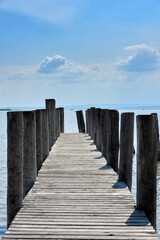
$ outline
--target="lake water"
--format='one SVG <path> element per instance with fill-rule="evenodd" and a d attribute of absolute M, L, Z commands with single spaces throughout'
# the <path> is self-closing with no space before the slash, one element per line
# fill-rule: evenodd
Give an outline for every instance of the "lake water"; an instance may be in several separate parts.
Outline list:
<path fill-rule="evenodd" d="M 0 111 L 0 240 L 6 230 L 6 203 L 7 183 L 7 115 L 6 111 Z M 75 111 L 68 109 L 75 109 L 73 110 L 81 109 L 85 110 L 86 106 L 80 106 L 78 107 L 74 106 L 70 106 L 72 107 L 67 107 L 65 111 L 65 132 L 70 132 L 74 133 L 78 132 L 78 130 Z M 112 108 L 120 109 L 119 111 L 120 115 L 123 112 L 131 112 L 131 111 L 135 113 L 135 117 L 136 119 L 136 115 L 143 114 L 149 114 L 155 112 L 158 114 L 159 120 L 160 118 L 160 108 L 158 107 L 145 107 L 145 110 L 141 110 L 136 107 L 132 110 L 132 107 L 128 107 L 129 109 L 128 111 L 126 107 L 112 106 Z M 160 162 L 158 162 L 157 179 L 157 229 L 160 237 Z M 136 200 L 136 155 L 133 160 L 133 174 L 132 179 L 133 177 L 132 189 L 132 193 L 135 200 Z M 136 129 L 136 123 L 135 121 L 134 142 L 135 150 L 137 145 L 136 142 L 136 134 L 137 136 Z M 99 107 L 107 108 L 108 106 L 101 106 Z M 25 108 L 21 109 L 23 108 L 19 109 L 17 110 L 22 110 Z M 28 108 L 27 110 L 30 109 L 34 109 L 32 108 Z"/>

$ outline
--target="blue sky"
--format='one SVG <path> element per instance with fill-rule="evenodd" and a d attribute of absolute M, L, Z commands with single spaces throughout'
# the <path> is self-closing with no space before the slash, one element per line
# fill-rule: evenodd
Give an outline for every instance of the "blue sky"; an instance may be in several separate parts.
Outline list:
<path fill-rule="evenodd" d="M 0 0 L 0 106 L 43 106 L 45 98 L 56 98 L 58 105 L 121 103 L 160 104 L 160 33 L 159 29 L 160 23 L 160 0 L 26 0 Z"/>

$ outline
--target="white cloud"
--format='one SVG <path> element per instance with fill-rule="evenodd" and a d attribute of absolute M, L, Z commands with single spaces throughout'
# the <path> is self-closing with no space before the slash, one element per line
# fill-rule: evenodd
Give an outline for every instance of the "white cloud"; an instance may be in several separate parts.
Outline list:
<path fill-rule="evenodd" d="M 37 73 L 50 74 L 54 74 L 61 73 L 63 75 L 70 74 L 74 75 L 75 74 L 87 74 L 92 72 L 96 72 L 100 71 L 100 69 L 99 65 L 88 66 L 88 67 L 83 65 L 77 64 L 74 63 L 68 60 L 64 57 L 59 55 L 55 55 L 52 57 L 47 57 L 42 61 L 38 70 L 37 69 Z"/>
<path fill-rule="evenodd" d="M 70 22 L 74 18 L 77 11 L 77 7 L 76 6 L 75 1 L 71 0 L 72 1 L 60 0 L 25 0 L 15 0 L 17 1 L 9 0 L 4 0 L 0 1 L 0 9 L 7 11 L 10 11 L 29 16 L 34 17 L 56 24 L 62 24 Z"/>
<path fill-rule="evenodd" d="M 66 61 L 67 60 L 63 57 L 58 55 L 56 55 L 52 57 L 46 57 L 41 63 L 39 68 L 37 72 L 41 73 L 50 74 L 54 72 L 54 71 L 58 69 L 62 66 L 65 65 Z"/>
<path fill-rule="evenodd" d="M 138 45 L 134 45 L 125 47 L 124 49 L 127 50 L 143 50 L 152 51 L 156 51 L 156 49 L 147 45 L 148 44 L 140 44 Z"/>
<path fill-rule="evenodd" d="M 125 50 L 131 50 L 136 51 L 136 53 L 128 57 L 127 59 L 120 61 L 116 64 L 119 70 L 127 71 L 132 72 L 139 72 L 152 71 L 160 69 L 160 54 L 156 49 L 149 46 L 145 44 L 140 44 L 142 45 L 135 45 L 126 47 Z"/>

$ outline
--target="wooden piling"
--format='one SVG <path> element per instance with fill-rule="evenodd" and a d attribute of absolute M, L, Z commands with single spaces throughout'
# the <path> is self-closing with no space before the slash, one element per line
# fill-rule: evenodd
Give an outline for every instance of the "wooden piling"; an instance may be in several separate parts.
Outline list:
<path fill-rule="evenodd" d="M 118 172 L 118 161 L 119 143 L 119 114 L 117 110 L 109 110 L 108 113 L 108 126 L 107 145 L 107 164 L 111 166 L 114 170 L 116 172 Z"/>
<path fill-rule="evenodd" d="M 108 109 L 102 109 L 101 112 L 101 126 L 102 124 L 101 131 L 102 131 L 101 134 L 101 151 L 103 156 L 107 159 L 107 146 L 108 142 L 107 144 L 108 134 Z"/>
<path fill-rule="evenodd" d="M 149 115 L 141 115 L 137 116 L 137 208 L 140 209 L 144 210 L 148 218 L 155 229 L 156 229 L 156 186 L 157 164 L 157 158 L 158 154 L 157 147 L 157 120 L 155 116 Z"/>
<path fill-rule="evenodd" d="M 90 135 L 91 137 L 95 142 L 96 137 L 96 133 L 95 122 L 95 110 L 96 108 L 95 107 L 91 107 L 90 114 L 90 133 L 91 131 Z"/>
<path fill-rule="evenodd" d="M 157 120 L 157 141 L 158 155 L 158 161 L 160 161 L 160 147 L 159 134 L 159 129 L 158 118 L 158 114 L 156 113 L 152 113 L 151 115 L 155 116 Z"/>
<path fill-rule="evenodd" d="M 60 107 L 59 109 L 60 113 L 60 133 L 64 133 L 64 108 Z"/>
<path fill-rule="evenodd" d="M 37 168 L 37 172 L 39 171 L 43 162 L 42 151 L 42 111 L 40 110 L 36 110 L 36 154 Z"/>
<path fill-rule="evenodd" d="M 90 135 L 93 140 L 92 134 L 93 136 L 93 110 L 96 109 L 92 107 L 88 110 L 90 110 L 89 118 L 89 122 L 90 134 Z"/>
<path fill-rule="evenodd" d="M 92 139 L 92 109 L 90 107 L 89 112 L 89 118 L 88 122 L 90 123 L 88 123 L 89 127 L 89 134 L 91 137 Z"/>
<path fill-rule="evenodd" d="M 55 99 L 47 99 L 45 100 L 46 106 L 47 111 L 48 109 L 48 116 L 49 132 L 49 140 L 50 150 L 53 144 L 54 144 L 56 140 L 55 131 L 55 126 L 54 128 L 55 122 Z"/>
<path fill-rule="evenodd" d="M 56 109 L 58 110 L 58 136 L 59 138 L 60 134 L 61 130 L 60 132 L 61 126 L 60 113 L 60 108 Z"/>
<path fill-rule="evenodd" d="M 90 136 L 90 109 L 87 109 L 87 113 L 86 124 L 86 131 Z"/>
<path fill-rule="evenodd" d="M 43 161 L 46 159 L 49 154 L 49 131 L 48 116 L 48 110 L 44 109 L 41 110 L 42 114 L 42 155 Z"/>
<path fill-rule="evenodd" d="M 88 117 L 89 113 L 89 112 L 88 108 L 85 112 L 86 120 L 86 133 L 90 132 L 89 131 L 89 115 Z"/>
<path fill-rule="evenodd" d="M 7 198 L 7 227 L 10 227 L 9 226 L 22 205 L 23 195 L 23 113 L 21 112 L 8 112 L 7 115 L 7 136 L 8 134 L 7 141 L 7 165 L 8 169 Z"/>
<path fill-rule="evenodd" d="M 126 183 L 130 190 L 131 190 L 132 182 L 132 171 L 133 153 L 133 145 L 134 127 L 134 113 L 128 112 L 126 113 L 122 113 L 121 116 L 121 120 L 120 139 L 120 159 L 119 170 L 118 175 L 119 173 L 119 181 L 123 181 Z"/>
<path fill-rule="evenodd" d="M 96 140 L 97 142 L 97 115 L 96 117 L 97 113 L 97 108 L 93 108 L 92 111 L 93 111 L 92 115 L 93 113 L 92 120 L 92 133 L 93 137 L 92 138 L 97 146 Z"/>
<path fill-rule="evenodd" d="M 56 108 L 57 122 L 57 126 L 56 124 L 57 128 L 57 139 L 60 135 L 60 112 L 59 108 Z"/>
<path fill-rule="evenodd" d="M 55 131 L 56 141 L 58 137 L 58 126 L 57 128 L 58 122 L 58 118 L 57 107 L 55 110 L 55 126 L 56 126 Z"/>
<path fill-rule="evenodd" d="M 96 108 L 95 111 L 95 124 L 96 128 L 95 126 L 96 132 L 96 137 L 95 142 L 98 150 L 101 151 L 101 130 L 102 132 L 101 128 L 100 119 L 100 115 L 101 109 L 100 108 Z"/>
<path fill-rule="evenodd" d="M 81 109 L 80 111 L 76 111 L 77 120 L 79 132 L 81 133 L 85 133 L 85 125 L 84 121 L 83 112 Z"/>
<path fill-rule="evenodd" d="M 27 193 L 33 185 L 37 175 L 37 171 L 36 152 L 36 118 L 35 111 L 24 111 L 23 114 L 24 129 L 23 150 L 24 154 L 23 171 L 23 182 L 24 186 L 23 193 L 24 197 L 25 197 Z"/>
<path fill-rule="evenodd" d="M 87 113 L 88 111 L 87 116 L 88 116 L 86 122 L 87 120 L 87 123 L 86 130 L 89 135 L 90 135 L 90 109 L 91 108 L 87 109 Z"/>

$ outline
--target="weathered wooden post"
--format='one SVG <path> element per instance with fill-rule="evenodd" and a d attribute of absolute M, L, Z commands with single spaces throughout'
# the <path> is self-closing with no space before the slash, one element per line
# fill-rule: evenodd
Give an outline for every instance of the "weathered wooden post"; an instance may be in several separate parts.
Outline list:
<path fill-rule="evenodd" d="M 151 115 L 155 116 L 157 120 L 157 141 L 158 155 L 158 161 L 160 161 L 160 147 L 159 134 L 159 129 L 158 118 L 158 114 L 156 113 L 152 113 Z"/>
<path fill-rule="evenodd" d="M 134 127 L 134 113 L 128 112 L 126 113 L 122 113 L 121 116 L 121 120 L 120 139 L 120 156 L 119 173 L 118 171 L 119 177 L 118 181 L 124 181 L 127 185 L 130 190 L 131 190 L 132 182 L 132 171 L 133 153 L 133 145 Z"/>
<path fill-rule="evenodd" d="M 89 134 L 92 139 L 92 112 L 93 108 L 90 108 L 89 111 Z"/>
<path fill-rule="evenodd" d="M 89 111 L 89 132 L 90 130 L 89 134 L 93 140 L 92 136 L 92 132 L 93 128 L 92 124 L 93 126 L 93 111 L 92 113 L 93 109 L 94 108 L 90 108 Z"/>
<path fill-rule="evenodd" d="M 85 133 L 85 125 L 84 121 L 83 112 L 81 109 L 80 111 L 76 111 L 77 120 L 79 132 L 81 133 Z"/>
<path fill-rule="evenodd" d="M 98 150 L 101 151 L 101 130 L 102 132 L 101 128 L 100 119 L 100 114 L 101 110 L 100 108 L 96 108 L 95 111 L 95 123 L 96 135 L 95 142 Z"/>
<path fill-rule="evenodd" d="M 92 136 L 91 134 L 93 141 L 94 139 L 94 143 L 96 140 L 96 133 L 97 135 L 96 128 L 96 109 L 97 108 L 93 107 L 91 109 L 91 132 Z"/>
<path fill-rule="evenodd" d="M 55 131 L 55 126 L 54 128 L 55 122 L 55 99 L 47 99 L 45 100 L 46 106 L 47 111 L 48 109 L 48 116 L 49 132 L 49 136 L 50 150 L 53 144 L 54 144 L 56 140 Z"/>
<path fill-rule="evenodd" d="M 87 116 L 88 116 L 86 122 L 87 120 L 88 124 L 86 127 L 88 126 L 87 131 L 87 132 L 90 136 L 90 109 L 91 108 L 87 109 L 87 113 L 88 111 Z"/>
<path fill-rule="evenodd" d="M 56 141 L 58 137 L 58 118 L 57 107 L 55 110 L 55 126 L 56 126 L 55 131 Z"/>
<path fill-rule="evenodd" d="M 24 197 L 25 197 L 27 193 L 33 185 L 37 175 L 37 171 L 36 152 L 36 118 L 35 111 L 27 111 L 23 112 L 24 131 L 23 150 L 24 154 L 23 171 L 23 179 L 24 189 L 23 193 Z"/>
<path fill-rule="evenodd" d="M 102 123 L 101 132 L 101 151 L 103 156 L 107 159 L 107 146 L 108 130 L 108 109 L 102 109 L 101 112 L 101 125 Z"/>
<path fill-rule="evenodd" d="M 60 113 L 60 133 L 64 133 L 64 108 L 60 107 L 59 109 Z"/>
<path fill-rule="evenodd" d="M 57 139 L 60 135 L 60 112 L 59 108 L 56 108 L 57 120 Z"/>
<path fill-rule="evenodd" d="M 101 144 L 100 148 L 101 154 L 103 151 L 103 138 L 102 137 L 103 131 L 104 125 L 103 127 L 104 121 L 104 109 L 101 109 L 100 114 L 100 140 Z"/>
<path fill-rule="evenodd" d="M 7 168 L 8 172 L 7 203 L 7 226 L 8 228 L 17 213 L 22 206 L 23 194 L 23 113 L 21 112 L 8 112 L 7 115 L 7 136 L 8 134 L 7 141 Z"/>
<path fill-rule="evenodd" d="M 116 172 L 118 172 L 118 161 L 119 143 L 119 114 L 117 110 L 109 110 L 108 113 L 108 128 L 107 143 L 108 141 L 107 148 L 107 164 L 111 166 L 114 170 Z"/>
<path fill-rule="evenodd" d="M 59 117 L 58 121 L 59 125 L 58 123 L 58 138 L 60 136 L 61 130 L 61 126 L 60 113 L 60 108 L 58 108 L 58 119 Z"/>
<path fill-rule="evenodd" d="M 156 186 L 157 164 L 157 158 L 158 154 L 157 147 L 157 120 L 155 116 L 149 115 L 141 115 L 137 116 L 137 208 L 140 209 L 144 210 L 148 218 L 155 229 L 156 229 Z"/>
<path fill-rule="evenodd" d="M 49 154 L 49 131 L 48 116 L 48 110 L 44 109 L 41 110 L 42 114 L 42 155 L 43 161 L 46 159 Z"/>
<path fill-rule="evenodd" d="M 93 131 L 92 135 L 93 135 L 92 139 L 93 139 L 95 144 L 97 145 L 97 108 L 96 108 L 94 109 L 93 110 L 93 120 L 92 118 L 93 124 L 93 130 L 91 131 Z"/>
<path fill-rule="evenodd" d="M 89 119 L 88 112 L 89 114 L 88 108 L 85 112 L 86 118 L 86 133 L 88 133 L 89 129 L 89 121 L 88 123 Z"/>
<path fill-rule="evenodd" d="M 36 152 L 37 168 L 37 172 L 39 171 L 43 162 L 42 151 L 42 111 L 40 110 L 36 110 Z"/>

